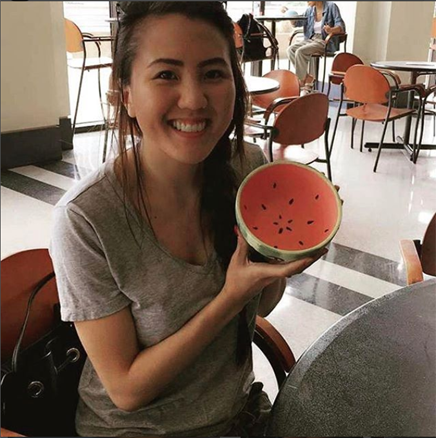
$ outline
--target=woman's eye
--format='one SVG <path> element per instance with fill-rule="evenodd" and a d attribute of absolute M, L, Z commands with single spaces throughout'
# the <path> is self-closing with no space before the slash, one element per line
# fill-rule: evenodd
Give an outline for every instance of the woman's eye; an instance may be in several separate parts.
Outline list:
<path fill-rule="evenodd" d="M 222 71 L 218 70 L 210 70 L 205 74 L 206 79 L 210 79 L 214 80 L 223 78 L 224 77 L 224 73 Z"/>
<path fill-rule="evenodd" d="M 171 71 L 162 71 L 157 75 L 157 79 L 172 80 L 177 79 L 176 75 Z"/>

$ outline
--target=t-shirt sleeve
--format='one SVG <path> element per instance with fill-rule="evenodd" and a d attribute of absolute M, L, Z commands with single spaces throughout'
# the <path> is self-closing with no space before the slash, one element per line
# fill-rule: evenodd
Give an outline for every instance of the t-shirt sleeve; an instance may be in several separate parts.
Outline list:
<path fill-rule="evenodd" d="M 50 254 L 53 262 L 61 308 L 61 316 L 64 321 L 79 321 L 96 319 L 108 316 L 119 311 L 127 306 L 132 302 L 122 293 L 113 276 L 97 233 L 91 223 L 71 204 L 57 206 L 54 211 L 54 218 L 50 247 Z"/>

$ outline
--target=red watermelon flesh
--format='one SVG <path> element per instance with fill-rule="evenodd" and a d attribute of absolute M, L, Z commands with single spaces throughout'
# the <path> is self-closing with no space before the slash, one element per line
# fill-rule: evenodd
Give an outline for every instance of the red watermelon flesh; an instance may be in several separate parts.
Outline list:
<path fill-rule="evenodd" d="M 328 183 L 316 173 L 306 168 L 289 164 L 270 166 L 255 174 L 248 180 L 243 189 L 239 205 L 242 218 L 250 232 L 263 243 L 282 250 L 304 250 L 316 246 L 325 240 L 333 230 L 337 222 L 338 216 L 337 197 Z"/>

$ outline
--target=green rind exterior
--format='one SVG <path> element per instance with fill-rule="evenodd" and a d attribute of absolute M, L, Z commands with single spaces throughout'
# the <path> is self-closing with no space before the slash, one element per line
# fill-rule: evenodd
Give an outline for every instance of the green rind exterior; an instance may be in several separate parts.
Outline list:
<path fill-rule="evenodd" d="M 238 189 L 235 206 L 236 219 L 240 232 L 250 246 L 264 256 L 273 259 L 279 259 L 285 261 L 295 261 L 312 255 L 327 245 L 334 237 L 339 229 L 342 218 L 342 203 L 337 191 L 328 178 L 323 174 L 310 166 L 288 160 L 281 160 L 273 163 L 268 163 L 255 169 L 245 178 Z M 262 242 L 249 231 L 243 220 L 239 206 L 241 193 L 245 185 L 253 175 L 267 167 L 279 165 L 282 164 L 290 164 L 303 167 L 315 173 L 327 182 L 335 196 L 337 204 L 338 214 L 337 220 L 335 225 L 329 236 L 316 246 L 308 249 L 291 251 L 281 250 L 275 248 Z"/>

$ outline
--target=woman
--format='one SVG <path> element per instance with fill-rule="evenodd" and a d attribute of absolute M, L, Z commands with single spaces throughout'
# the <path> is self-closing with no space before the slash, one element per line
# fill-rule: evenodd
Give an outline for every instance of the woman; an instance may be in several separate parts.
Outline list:
<path fill-rule="evenodd" d="M 261 434 L 269 404 L 258 385 L 254 387 L 250 349 L 256 313 L 267 316 L 283 295 L 285 278 L 300 272 L 322 255 L 287 264 L 252 263 L 247 259 L 248 247 L 242 236 L 235 234 L 234 204 L 237 187 L 247 173 L 266 161 L 259 148 L 246 148 L 242 140 L 246 93 L 233 40 L 233 25 L 220 2 L 128 2 L 119 26 L 113 69 L 114 82 L 119 87 L 120 103 L 118 107 L 119 155 L 66 194 L 57 206 L 51 248 L 57 279 L 63 319 L 74 322 L 88 356 L 79 387 L 80 398 L 76 418 L 77 433 L 84 436 L 215 436 L 229 434 Z M 133 141 L 130 149 L 126 145 L 129 138 Z M 234 142 L 228 139 L 234 131 Z"/>
<path fill-rule="evenodd" d="M 288 57 L 295 68 L 295 72 L 299 79 L 300 85 L 308 90 L 312 88 L 314 80 L 314 76 L 308 73 L 308 69 L 310 61 L 312 55 L 320 55 L 324 54 L 327 36 L 345 32 L 345 24 L 340 14 L 339 9 L 335 3 L 322 1 L 308 1 L 308 7 L 305 13 L 306 20 L 293 22 L 295 27 L 304 26 L 304 40 L 290 45 L 287 50 Z M 329 51 L 334 52 L 338 50 L 338 43 L 334 38 L 329 41 Z"/>

